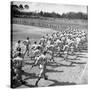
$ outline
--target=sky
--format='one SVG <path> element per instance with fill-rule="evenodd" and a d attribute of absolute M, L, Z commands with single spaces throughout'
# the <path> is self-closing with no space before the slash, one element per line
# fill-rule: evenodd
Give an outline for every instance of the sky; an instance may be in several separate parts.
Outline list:
<path fill-rule="evenodd" d="M 19 2 L 15 1 L 12 3 L 18 5 L 22 4 L 23 6 L 27 4 L 28 6 L 29 4 L 29 9 L 27 10 L 28 9 L 23 10 L 27 12 L 30 11 L 34 11 L 38 12 L 42 11 L 47 12 L 53 12 L 61 14 L 71 12 L 77 12 L 75 13 L 80 12 L 87 13 L 87 6 L 82 5 L 84 6 L 80 5 L 72 5 L 58 4 L 54 4 L 50 3 L 52 4 L 48 3 L 44 3 L 30 2 L 21 2 L 17 1 Z"/>

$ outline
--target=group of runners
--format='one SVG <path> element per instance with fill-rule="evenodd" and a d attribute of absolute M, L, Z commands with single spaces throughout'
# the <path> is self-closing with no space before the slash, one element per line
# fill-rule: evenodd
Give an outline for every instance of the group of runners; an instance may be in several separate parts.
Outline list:
<path fill-rule="evenodd" d="M 87 34 L 86 32 L 82 30 L 83 31 L 76 29 L 78 30 L 71 30 L 73 31 L 69 30 L 65 31 L 55 32 L 51 34 L 47 34 L 43 36 L 42 37 L 38 42 L 36 41 L 35 40 L 32 44 L 29 37 L 26 38 L 28 39 L 21 41 L 23 40 L 17 40 L 19 41 L 14 44 L 16 45 L 13 45 L 11 61 L 11 69 L 12 77 L 11 79 L 12 83 L 12 87 L 15 87 L 16 86 L 16 82 L 18 82 L 20 84 L 24 84 L 26 83 L 24 79 L 23 81 L 22 74 L 23 71 L 22 68 L 24 65 L 23 63 L 26 56 L 30 58 L 30 60 L 33 60 L 34 62 L 32 66 L 31 65 L 31 69 L 35 66 L 39 66 L 40 71 L 38 77 L 37 82 L 36 80 L 35 86 L 38 86 L 38 83 L 42 77 L 46 80 L 49 78 L 46 75 L 46 67 L 48 62 L 52 62 L 55 63 L 55 61 L 54 57 L 61 57 L 64 59 L 62 60 L 68 61 L 68 56 L 71 55 L 76 55 L 76 52 L 79 52 L 84 49 L 85 44 L 87 44 Z M 31 54 L 32 52 L 32 56 Z M 48 56 L 49 54 L 49 58 Z"/>

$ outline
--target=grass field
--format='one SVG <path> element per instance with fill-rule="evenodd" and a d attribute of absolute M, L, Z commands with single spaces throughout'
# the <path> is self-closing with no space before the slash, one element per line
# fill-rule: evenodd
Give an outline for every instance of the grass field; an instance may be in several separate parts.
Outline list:
<path fill-rule="evenodd" d="M 89 83 L 88 82 L 88 70 L 87 72 L 88 68 L 87 66 L 88 56 L 87 51 L 82 51 L 84 52 L 76 53 L 77 55 L 77 59 L 76 56 L 69 56 L 68 61 L 63 60 L 63 58 L 59 57 L 54 58 L 56 62 L 57 63 L 48 63 L 47 66 L 47 71 L 46 75 L 48 76 L 48 80 L 44 80 L 43 78 L 41 79 L 38 85 L 41 86 L 46 86 L 67 85 L 85 84 Z M 18 40 L 22 40 L 26 39 L 27 36 L 29 36 L 31 40 L 32 43 L 34 39 L 35 40 L 39 40 L 43 35 L 47 33 L 50 34 L 57 31 L 57 30 L 59 31 L 60 29 L 63 30 L 66 28 L 64 26 L 67 24 L 65 23 L 62 28 L 56 30 L 56 29 L 41 27 L 37 26 L 33 25 L 35 26 L 20 24 L 15 24 L 11 25 L 14 27 L 12 27 L 13 33 L 13 41 L 16 42 Z M 37 66 L 35 67 L 31 70 L 30 69 L 33 62 L 33 61 L 29 60 L 31 59 L 27 57 L 25 57 L 25 64 L 23 68 L 24 72 L 23 78 L 26 80 L 27 84 L 28 85 L 23 85 L 18 88 L 25 87 L 32 87 L 30 86 L 35 85 L 35 83 L 37 79 L 37 75 L 38 75 L 40 70 L 39 69 Z M 83 23 L 83 25 L 80 21 L 79 24 L 79 29 L 83 29 L 82 28 L 87 31 L 88 31 L 87 28 L 87 23 Z M 68 26 L 68 24 L 66 25 L 72 29 L 70 30 L 74 29 L 75 25 L 76 25 L 77 28 L 77 24 L 71 25 L 70 27 L 70 22 Z M 73 28 L 71 27 L 73 26 Z M 68 29 L 67 27 L 66 29 Z"/>
<path fill-rule="evenodd" d="M 50 34 L 57 31 L 54 30 L 45 28 L 32 26 L 27 26 L 18 24 L 14 24 L 12 25 L 13 29 L 12 27 L 13 31 L 13 40 L 14 42 L 19 40 L 23 40 L 27 38 L 27 36 L 29 36 L 32 42 L 33 39 L 35 42 L 35 40 L 39 40 L 42 36 L 46 34 Z"/>

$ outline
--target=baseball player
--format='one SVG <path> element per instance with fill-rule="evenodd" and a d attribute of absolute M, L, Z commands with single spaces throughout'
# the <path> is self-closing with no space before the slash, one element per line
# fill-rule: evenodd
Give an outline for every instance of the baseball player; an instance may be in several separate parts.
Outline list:
<path fill-rule="evenodd" d="M 46 80 L 48 79 L 46 75 L 45 76 L 46 70 L 46 65 L 47 61 L 46 52 L 43 52 L 40 56 L 35 58 L 36 60 L 35 65 L 38 64 L 40 69 L 40 73 L 37 81 L 36 82 L 35 86 L 38 86 L 38 83 L 42 77 Z"/>
<path fill-rule="evenodd" d="M 26 49 L 24 54 L 25 56 L 27 52 L 27 56 L 29 56 L 29 48 L 31 43 L 29 37 L 27 37 L 27 39 L 23 42 L 26 46 Z"/>

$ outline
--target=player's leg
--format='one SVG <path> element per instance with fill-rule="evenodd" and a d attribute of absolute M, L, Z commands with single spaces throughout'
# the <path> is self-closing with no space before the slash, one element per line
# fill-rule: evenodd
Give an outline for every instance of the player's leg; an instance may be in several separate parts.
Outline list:
<path fill-rule="evenodd" d="M 29 55 L 29 50 L 28 46 L 26 46 L 26 49 L 24 55 L 25 57 L 26 53 L 28 57 Z"/>
<path fill-rule="evenodd" d="M 52 50 L 52 58 L 50 58 L 54 61 L 52 62 L 55 62 L 54 57 L 54 52 Z"/>
<path fill-rule="evenodd" d="M 66 50 L 64 53 L 64 60 L 66 60 L 67 62 L 68 56 L 68 52 Z"/>
<path fill-rule="evenodd" d="M 42 77 L 43 71 L 43 69 L 41 69 L 39 76 L 35 84 L 35 86 L 38 86 L 38 83 Z"/>
<path fill-rule="evenodd" d="M 23 61 L 19 61 L 18 74 L 18 80 L 19 80 L 21 84 L 26 84 L 25 80 L 22 78 L 23 72 L 22 68 L 23 66 Z"/>
<path fill-rule="evenodd" d="M 48 80 L 48 77 L 46 75 L 46 65 L 45 63 L 43 70 L 43 76 L 45 80 Z"/>
<path fill-rule="evenodd" d="M 24 58 L 27 52 L 27 47 L 24 54 Z"/>

